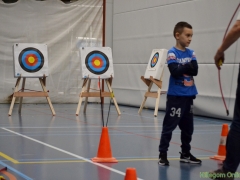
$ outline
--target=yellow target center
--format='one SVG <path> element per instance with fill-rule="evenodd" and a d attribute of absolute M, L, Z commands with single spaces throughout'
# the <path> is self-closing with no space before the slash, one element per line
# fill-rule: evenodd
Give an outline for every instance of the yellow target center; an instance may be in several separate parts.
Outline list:
<path fill-rule="evenodd" d="M 35 62 L 35 58 L 31 56 L 31 57 L 28 58 L 28 62 L 30 63 L 34 63 Z"/>
<path fill-rule="evenodd" d="M 156 63 L 156 56 L 153 60 L 154 63 Z"/>
<path fill-rule="evenodd" d="M 95 60 L 94 63 L 95 66 L 100 66 L 100 60 Z"/>

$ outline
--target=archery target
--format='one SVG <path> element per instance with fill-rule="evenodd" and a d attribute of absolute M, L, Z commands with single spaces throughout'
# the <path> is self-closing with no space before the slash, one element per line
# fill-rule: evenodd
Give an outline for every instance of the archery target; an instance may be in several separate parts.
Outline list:
<path fill-rule="evenodd" d="M 113 65 L 112 56 L 112 52 L 110 47 L 81 47 L 80 50 L 81 59 L 82 73 L 82 77 L 85 78 L 89 77 L 90 78 L 98 78 L 105 79 L 110 78 L 114 76 Z"/>
<path fill-rule="evenodd" d="M 155 79 L 160 80 L 165 64 L 167 57 L 167 52 L 169 52 L 165 49 L 153 49 L 148 63 L 147 69 L 146 69 L 144 77 L 145 79 L 149 79 L 151 75 Z"/>
<path fill-rule="evenodd" d="M 159 54 L 157 51 L 152 58 L 151 63 L 150 64 L 151 68 L 155 67 L 158 61 L 159 55 Z"/>
<path fill-rule="evenodd" d="M 42 44 L 22 43 L 15 43 L 13 47 L 14 63 L 14 77 L 20 77 L 18 76 L 25 77 L 39 77 L 48 76 L 48 59 L 47 46 L 46 44 Z"/>

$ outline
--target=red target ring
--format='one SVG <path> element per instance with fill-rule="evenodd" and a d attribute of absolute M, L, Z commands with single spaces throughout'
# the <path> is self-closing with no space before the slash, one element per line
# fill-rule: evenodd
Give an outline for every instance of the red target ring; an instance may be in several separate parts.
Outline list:
<path fill-rule="evenodd" d="M 104 73 L 108 70 L 109 66 L 109 60 L 108 58 L 103 52 L 95 50 L 95 51 L 90 52 L 86 57 L 85 62 L 85 64 L 88 70 L 93 73 L 93 74 L 100 75 Z"/>
<path fill-rule="evenodd" d="M 29 47 L 24 49 L 20 52 L 18 60 L 19 60 L 19 63 L 23 70 L 24 69 L 26 72 L 33 73 L 38 71 L 43 67 L 44 63 L 44 57 L 42 53 L 37 49 L 35 48 Z"/>
<path fill-rule="evenodd" d="M 150 63 L 150 65 L 152 68 L 155 67 L 158 61 L 159 55 L 158 51 L 157 53 L 155 53 Z"/>

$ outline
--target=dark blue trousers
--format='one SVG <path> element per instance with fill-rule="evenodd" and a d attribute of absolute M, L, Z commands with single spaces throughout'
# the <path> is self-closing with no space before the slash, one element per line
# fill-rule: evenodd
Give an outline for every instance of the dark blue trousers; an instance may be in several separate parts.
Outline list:
<path fill-rule="evenodd" d="M 227 153 L 226 155 L 226 159 L 223 164 L 223 168 L 227 170 L 232 172 L 236 172 L 240 162 L 240 64 L 239 66 L 239 70 L 237 87 L 235 105 L 234 110 L 234 114 L 232 123 L 230 127 L 230 130 L 227 137 L 226 148 Z"/>
<path fill-rule="evenodd" d="M 164 153 L 168 151 L 169 144 L 172 137 L 172 133 L 173 131 L 177 126 L 178 125 L 181 131 L 181 138 L 182 146 L 181 144 L 182 152 L 189 152 L 191 148 L 190 143 L 191 141 L 194 128 L 193 127 L 193 115 L 192 111 L 193 105 L 193 100 L 195 97 L 176 96 L 172 96 L 168 95 L 167 98 L 166 109 L 166 113 L 163 122 L 163 124 L 161 136 L 159 148 L 159 152 Z"/>

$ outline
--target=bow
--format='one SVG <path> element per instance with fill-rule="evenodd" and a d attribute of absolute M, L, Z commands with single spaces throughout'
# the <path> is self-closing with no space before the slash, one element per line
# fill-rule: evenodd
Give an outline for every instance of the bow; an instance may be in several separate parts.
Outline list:
<path fill-rule="evenodd" d="M 226 104 L 225 99 L 223 95 L 221 81 L 220 73 L 220 69 L 218 69 L 218 77 L 220 90 L 223 102 L 226 110 L 227 116 L 229 115 L 229 111 Z M 235 17 L 236 13 L 238 10 L 240 6 L 240 3 L 239 3 L 235 11 L 232 16 L 230 21 L 225 32 L 223 39 L 224 40 L 231 24 L 234 17 Z M 219 63 L 220 67 L 222 65 L 222 61 L 220 61 Z"/>

